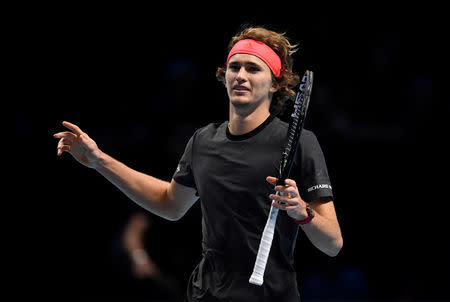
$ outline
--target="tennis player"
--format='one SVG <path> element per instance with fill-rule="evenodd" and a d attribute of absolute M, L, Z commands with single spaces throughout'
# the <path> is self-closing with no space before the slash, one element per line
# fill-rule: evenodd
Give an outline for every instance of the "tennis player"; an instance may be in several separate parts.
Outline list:
<path fill-rule="evenodd" d="M 62 122 L 68 130 L 53 135 L 58 138 L 57 155 L 67 152 L 81 163 L 96 170 L 135 202 L 149 211 L 169 220 L 179 220 L 196 201 L 200 200 L 202 213 L 203 255 L 202 259 L 191 275 L 186 292 L 186 301 L 300 301 L 294 264 L 294 251 L 299 228 L 317 249 L 330 256 L 336 256 L 342 247 L 343 241 L 333 202 L 333 193 L 323 153 L 316 137 L 311 131 L 303 130 L 299 148 L 291 174 L 283 186 L 275 186 L 281 153 L 285 144 L 288 124 L 280 120 L 277 116 L 287 99 L 296 97 L 291 87 L 298 83 L 299 78 L 292 70 L 292 54 L 297 50 L 283 34 L 260 27 L 247 27 L 231 39 L 225 65 L 217 69 L 217 78 L 225 84 L 229 99 L 229 120 L 222 123 L 213 123 L 197 130 L 190 139 L 170 182 L 136 171 L 101 151 L 95 142 L 75 124 Z M 249 283 L 261 237 L 271 205 L 271 201 L 280 210 L 262 287 Z M 275 191 L 279 191 L 281 195 L 275 195 Z"/>

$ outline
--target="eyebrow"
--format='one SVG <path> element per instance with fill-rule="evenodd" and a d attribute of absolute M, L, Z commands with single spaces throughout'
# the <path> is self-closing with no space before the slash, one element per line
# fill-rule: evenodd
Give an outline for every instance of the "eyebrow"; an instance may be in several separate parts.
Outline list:
<path fill-rule="evenodd" d="M 248 65 L 256 67 L 261 67 L 261 64 L 256 63 L 251 61 L 243 61 L 245 62 L 237 61 L 233 61 L 229 62 L 229 65 Z"/>

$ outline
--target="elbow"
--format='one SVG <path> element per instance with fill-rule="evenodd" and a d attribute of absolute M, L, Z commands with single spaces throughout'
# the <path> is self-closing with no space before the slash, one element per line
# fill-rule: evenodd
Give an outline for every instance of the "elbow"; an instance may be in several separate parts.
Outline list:
<path fill-rule="evenodd" d="M 172 209 L 164 209 L 154 213 L 162 218 L 163 218 L 169 221 L 177 221 L 181 219 L 184 215 L 185 214 L 180 212 Z"/>
<path fill-rule="evenodd" d="M 185 214 L 176 213 L 172 213 L 170 214 L 164 215 L 163 218 L 167 219 L 165 220 L 173 221 L 177 221 L 181 219 L 184 215 Z"/>
<path fill-rule="evenodd" d="M 181 219 L 185 214 L 187 211 L 183 209 L 172 207 L 168 207 L 160 216 L 167 220 L 172 221 L 177 221 Z"/>
<path fill-rule="evenodd" d="M 142 205 L 142 207 L 149 211 L 149 212 L 169 221 L 177 221 L 181 219 L 184 216 L 185 212 L 180 211 L 172 207 L 167 206 L 156 208 L 151 208 L 145 205 Z"/>
<path fill-rule="evenodd" d="M 327 255 L 331 257 L 336 257 L 339 253 L 343 246 L 343 238 L 341 237 L 337 238 L 339 239 L 334 240 L 333 244 L 331 246 L 326 252 Z"/>
<path fill-rule="evenodd" d="M 335 239 L 326 246 L 324 246 L 321 248 L 320 249 L 322 252 L 328 256 L 332 257 L 336 257 L 339 253 L 342 248 L 343 244 L 343 240 L 342 237 L 340 237 Z"/>

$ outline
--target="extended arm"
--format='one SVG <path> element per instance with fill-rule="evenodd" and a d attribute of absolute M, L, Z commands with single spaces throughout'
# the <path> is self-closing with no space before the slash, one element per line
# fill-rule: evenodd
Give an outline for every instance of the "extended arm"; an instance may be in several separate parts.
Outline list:
<path fill-rule="evenodd" d="M 199 198 L 195 196 L 196 190 L 177 183 L 172 179 L 170 183 L 146 174 L 137 171 L 130 168 L 106 154 L 102 154 L 99 165 L 95 169 L 132 200 L 144 208 L 153 213 L 169 220 L 179 220 L 195 202 Z"/>
<path fill-rule="evenodd" d="M 173 179 L 170 183 L 137 171 L 129 167 L 101 151 L 93 140 L 77 126 L 68 122 L 63 122 L 64 126 L 72 131 L 58 132 L 53 136 L 60 139 L 58 146 L 58 156 L 64 152 L 68 152 L 78 161 L 84 165 L 96 170 L 119 189 L 132 200 L 144 208 L 153 213 L 169 220 L 179 220 L 195 202 L 198 198 L 195 194 L 196 190 L 176 183 Z"/>

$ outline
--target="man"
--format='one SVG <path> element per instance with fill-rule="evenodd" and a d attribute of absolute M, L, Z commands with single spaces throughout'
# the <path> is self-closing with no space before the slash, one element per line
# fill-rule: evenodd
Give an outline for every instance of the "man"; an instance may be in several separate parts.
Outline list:
<path fill-rule="evenodd" d="M 323 154 L 314 134 L 307 130 L 303 131 L 297 156 L 291 175 L 293 179 L 287 179 L 284 186 L 275 186 L 280 156 L 286 140 L 287 125 L 272 113 L 283 107 L 285 101 L 296 94 L 289 88 L 298 83 L 298 76 L 293 73 L 291 54 L 296 51 L 284 35 L 262 28 L 248 27 L 231 39 L 225 68 L 218 68 L 217 77 L 225 84 L 230 102 L 229 111 L 229 122 L 208 125 L 196 131 L 189 141 L 170 183 L 136 171 L 102 152 L 93 140 L 77 126 L 66 121 L 62 124 L 70 130 L 53 135 L 59 139 L 58 156 L 67 151 L 84 165 L 95 169 L 127 195 L 131 199 L 152 213 L 170 220 L 180 219 L 197 200 L 201 199 L 203 242 L 203 258 L 192 274 L 188 285 L 186 301 L 300 301 L 293 262 L 294 250 L 299 227 L 318 249 L 331 256 L 337 255 L 343 242 L 334 207 L 332 190 Z M 273 242 L 266 269 L 264 285 L 258 287 L 248 282 L 257 253 L 261 236 L 271 204 L 270 200 L 274 200 L 273 206 L 280 209 Z M 273 190 L 282 192 L 278 197 Z"/>

